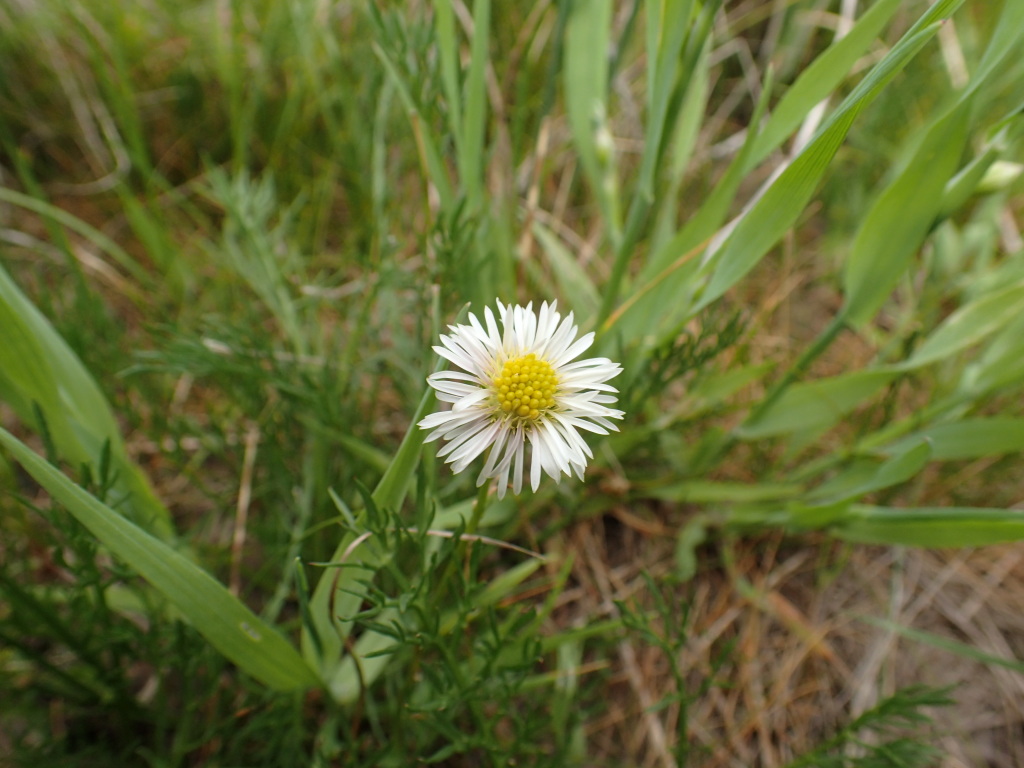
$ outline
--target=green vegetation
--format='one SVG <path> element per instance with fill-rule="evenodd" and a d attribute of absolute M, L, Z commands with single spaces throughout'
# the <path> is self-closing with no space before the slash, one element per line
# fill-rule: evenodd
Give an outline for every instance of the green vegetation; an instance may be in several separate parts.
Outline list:
<path fill-rule="evenodd" d="M 748 636 L 714 624 L 735 609 L 764 613 L 793 637 L 810 661 L 785 673 L 803 680 L 847 669 L 807 618 L 749 563 L 800 546 L 818 560 L 807 582 L 824 590 L 861 544 L 937 548 L 995 545 L 1024 539 L 1020 478 L 1024 431 L 1024 244 L 1021 240 L 1024 4 L 1010 0 L 730 3 L 714 0 L 369 3 L 28 0 L 0 6 L 0 588 L 0 758 L 31 766 L 720 765 L 929 766 L 929 717 L 958 697 L 929 680 L 848 710 L 842 697 L 821 719 L 776 716 L 804 696 L 791 686 L 773 698 L 720 704 L 750 677 Z M 453 475 L 415 424 L 436 406 L 424 379 L 442 363 L 430 349 L 441 331 L 498 299 L 511 304 L 554 300 L 597 338 L 592 352 L 620 362 L 621 433 L 591 438 L 586 484 L 570 479 L 499 500 L 474 488 L 475 470 Z M 1021 663 L 889 622 L 880 626 L 998 668 Z M 708 608 L 717 589 L 736 603 Z"/>

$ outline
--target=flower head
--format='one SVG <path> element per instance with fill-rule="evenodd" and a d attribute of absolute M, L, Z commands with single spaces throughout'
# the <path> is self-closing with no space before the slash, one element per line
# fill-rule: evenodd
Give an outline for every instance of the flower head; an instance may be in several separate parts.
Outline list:
<path fill-rule="evenodd" d="M 587 459 L 594 457 L 578 430 L 604 434 L 618 429 L 609 419 L 621 419 L 624 412 L 607 407 L 616 402 L 616 389 L 606 383 L 621 372 L 621 366 L 603 357 L 572 362 L 593 343 L 593 332 L 578 339 L 572 313 L 562 319 L 555 302 L 542 304 L 537 314 L 531 306 L 506 306 L 497 301 L 501 330 L 489 306 L 484 311 L 484 325 L 471 313 L 468 325 L 449 326 L 450 335 L 442 335 L 435 352 L 463 370 L 440 371 L 427 378 L 440 401 L 453 404 L 450 410 L 435 412 L 418 423 L 421 428 L 431 430 L 426 441 L 443 438 L 448 442 L 439 452 L 457 473 L 490 448 L 476 485 L 480 486 L 490 478 L 498 479 L 497 496 L 504 497 L 510 476 L 515 494 L 521 492 L 527 445 L 531 451 L 530 484 L 537 491 L 542 471 L 554 478 L 574 472 L 582 479 Z"/>

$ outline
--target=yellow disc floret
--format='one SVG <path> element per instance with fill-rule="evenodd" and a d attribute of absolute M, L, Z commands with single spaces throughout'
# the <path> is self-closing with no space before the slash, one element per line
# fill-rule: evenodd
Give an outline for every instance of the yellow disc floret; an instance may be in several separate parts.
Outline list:
<path fill-rule="evenodd" d="M 542 413 L 552 408 L 555 404 L 554 396 L 558 385 L 558 378 L 550 364 L 531 353 L 505 362 L 501 370 L 494 378 L 492 383 L 499 408 L 505 413 L 525 421 L 538 419 Z"/>

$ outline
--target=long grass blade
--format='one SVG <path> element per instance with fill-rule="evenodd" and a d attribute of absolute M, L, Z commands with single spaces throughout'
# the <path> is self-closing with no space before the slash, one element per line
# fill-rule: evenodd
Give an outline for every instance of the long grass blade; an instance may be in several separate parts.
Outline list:
<path fill-rule="evenodd" d="M 164 540 L 173 539 L 175 535 L 169 512 L 158 499 L 140 470 L 128 457 L 112 410 L 101 390 L 80 360 L 49 322 L 23 294 L 4 269 L 0 266 L 0 326 L 3 330 L 3 341 L 0 345 L 0 397 L 11 405 L 24 423 L 46 432 L 59 457 L 77 466 L 91 467 L 97 477 L 105 450 L 109 456 L 112 492 L 119 508 L 145 529 Z M 37 415 L 46 422 L 38 423 Z"/>
<path fill-rule="evenodd" d="M 5 430 L 0 429 L 0 442 L 33 478 L 38 482 L 106 547 L 155 587 L 216 649 L 246 672 L 272 688 L 286 690 L 309 688 L 317 684 L 317 677 L 290 643 L 273 628 L 265 623 L 208 573 L 89 494 Z"/>

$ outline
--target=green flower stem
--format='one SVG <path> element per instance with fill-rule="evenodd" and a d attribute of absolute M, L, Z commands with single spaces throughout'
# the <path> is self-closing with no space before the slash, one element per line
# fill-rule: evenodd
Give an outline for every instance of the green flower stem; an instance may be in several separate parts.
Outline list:
<path fill-rule="evenodd" d="M 480 486 L 470 519 L 465 530 L 466 534 L 474 534 L 478 528 L 487 505 L 490 483 L 486 482 Z"/>

